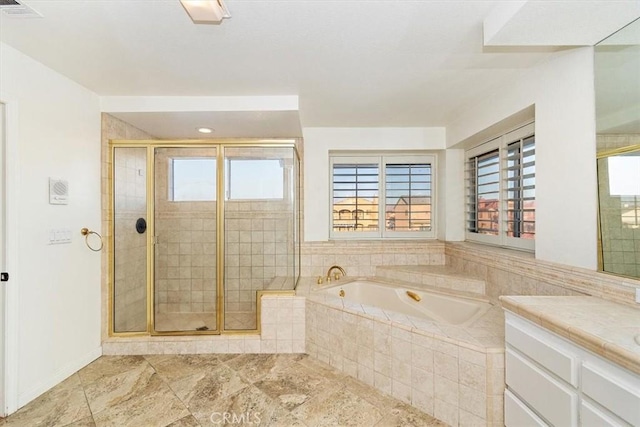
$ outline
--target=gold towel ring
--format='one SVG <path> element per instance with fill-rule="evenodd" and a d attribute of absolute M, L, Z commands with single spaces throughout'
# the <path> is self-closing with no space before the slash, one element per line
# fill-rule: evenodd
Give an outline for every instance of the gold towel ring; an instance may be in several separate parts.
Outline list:
<path fill-rule="evenodd" d="M 98 232 L 92 231 L 87 228 L 82 228 L 81 230 L 81 234 L 85 236 L 85 242 L 88 248 L 93 251 L 97 252 L 102 250 L 104 245 L 102 237 Z M 91 234 L 93 234 L 97 236 L 100 240 L 100 244 L 99 248 L 96 249 L 91 246 L 88 240 L 88 239 Z"/>

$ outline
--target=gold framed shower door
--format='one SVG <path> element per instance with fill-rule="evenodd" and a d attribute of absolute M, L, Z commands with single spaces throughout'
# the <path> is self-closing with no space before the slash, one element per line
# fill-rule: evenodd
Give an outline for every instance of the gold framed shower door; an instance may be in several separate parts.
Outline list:
<path fill-rule="evenodd" d="M 109 286 L 108 305 L 108 332 L 110 337 L 176 336 L 218 335 L 225 334 L 261 334 L 261 296 L 266 295 L 295 295 L 295 290 L 265 290 L 257 291 L 256 302 L 256 329 L 225 329 L 224 317 L 225 311 L 225 171 L 224 163 L 225 149 L 233 147 L 260 148 L 291 148 L 299 165 L 300 156 L 296 146 L 298 140 L 294 139 L 181 139 L 177 140 L 109 140 L 108 198 L 109 250 L 108 282 Z M 155 257 L 155 240 L 156 234 L 155 213 L 156 207 L 154 194 L 156 187 L 155 162 L 156 148 L 216 148 L 216 312 L 216 326 L 214 330 L 159 331 L 155 330 Z M 146 331 L 117 332 L 114 327 L 115 269 L 115 152 L 116 148 L 146 148 L 146 215 L 147 219 L 146 254 Z M 300 230 L 300 222 L 298 188 L 300 184 L 299 166 L 296 171 L 294 189 L 294 221 L 297 221 L 296 227 Z M 299 238 L 294 243 L 294 265 L 300 263 L 300 243 Z M 294 285 L 300 280 L 294 268 Z"/>

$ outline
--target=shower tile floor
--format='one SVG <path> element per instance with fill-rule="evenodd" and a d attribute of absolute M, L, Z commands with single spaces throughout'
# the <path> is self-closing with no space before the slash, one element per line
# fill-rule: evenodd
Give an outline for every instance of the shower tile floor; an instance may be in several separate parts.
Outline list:
<path fill-rule="evenodd" d="M 157 313 L 155 317 L 155 331 L 193 331 L 206 326 L 209 330 L 215 330 L 217 320 L 215 312 L 207 312 L 187 313 L 174 312 L 170 313 Z M 228 330 L 255 330 L 257 322 L 256 314 L 255 310 L 250 312 L 227 312 L 225 315 L 225 328 Z"/>
<path fill-rule="evenodd" d="M 174 427 L 240 425 L 292 427 L 297 426 L 445 426 L 441 422 L 350 377 L 305 355 L 235 354 L 203 355 L 102 356 L 14 414 L 0 422 L 0 426 L 62 426 L 87 427 L 91 426 Z"/>
<path fill-rule="evenodd" d="M 193 331 L 205 326 L 212 331 L 216 329 L 216 312 L 200 312 L 190 313 L 192 312 L 182 313 L 179 312 L 175 313 L 157 313 L 155 316 L 155 331 Z"/>

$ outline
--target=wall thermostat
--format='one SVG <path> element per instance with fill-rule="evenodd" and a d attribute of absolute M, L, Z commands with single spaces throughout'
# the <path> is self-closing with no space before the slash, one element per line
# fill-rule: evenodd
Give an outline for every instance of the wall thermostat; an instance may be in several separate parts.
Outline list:
<path fill-rule="evenodd" d="M 49 203 L 56 205 L 64 205 L 68 204 L 68 189 L 69 191 L 68 181 L 59 179 L 49 178 Z"/>

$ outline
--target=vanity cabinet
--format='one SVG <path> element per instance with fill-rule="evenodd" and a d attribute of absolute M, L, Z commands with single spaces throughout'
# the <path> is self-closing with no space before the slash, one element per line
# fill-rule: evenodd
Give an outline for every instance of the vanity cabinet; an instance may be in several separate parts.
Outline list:
<path fill-rule="evenodd" d="M 593 427 L 612 426 L 640 426 L 640 376 L 580 347 L 572 342 L 512 313 L 507 311 L 505 329 L 506 352 L 505 357 L 506 379 L 505 402 L 505 423 L 507 427 L 544 426 L 572 427 L 577 426 Z"/>

